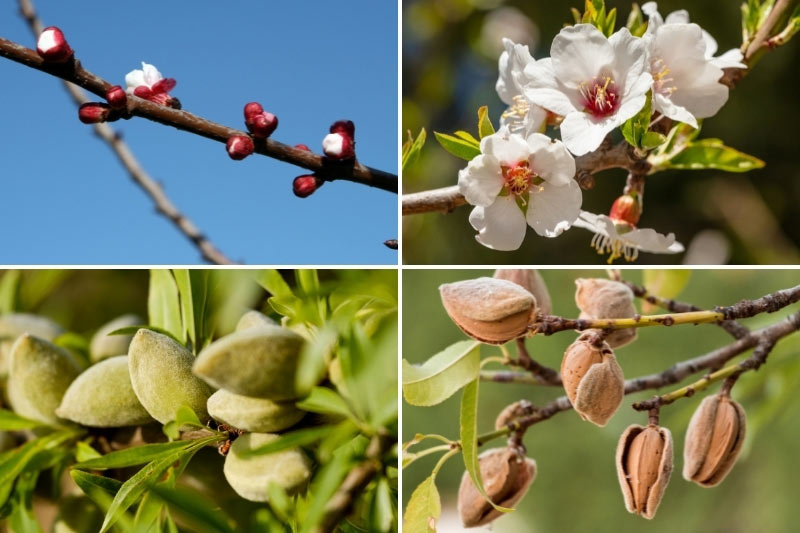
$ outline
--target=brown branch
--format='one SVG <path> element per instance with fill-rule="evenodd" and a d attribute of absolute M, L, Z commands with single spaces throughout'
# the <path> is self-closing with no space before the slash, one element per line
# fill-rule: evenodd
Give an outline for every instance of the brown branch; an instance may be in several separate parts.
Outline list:
<path fill-rule="evenodd" d="M 344 163 L 330 161 L 320 155 L 304 150 L 292 147 L 271 139 L 255 142 L 255 152 L 282 161 L 313 171 L 322 179 L 329 181 L 340 179 L 350 181 L 396 193 L 398 189 L 397 175 L 365 166 L 357 162 Z M 224 143 L 232 136 L 241 135 L 245 136 L 249 133 L 213 122 L 184 110 L 175 109 L 154 103 L 128 94 L 127 115 L 137 116 Z M 35 51 L 0 37 L 0 55 L 24 65 L 47 73 L 73 83 L 104 99 L 106 91 L 113 85 L 84 68 L 76 58 L 64 64 L 54 64 L 45 62 Z"/>
<path fill-rule="evenodd" d="M 133 181 L 137 185 L 148 195 L 155 205 L 157 211 L 171 221 L 198 249 L 203 259 L 213 264 L 235 264 L 224 254 L 199 230 L 196 225 L 174 205 L 164 191 L 162 186 L 146 172 L 131 150 L 116 131 L 106 123 L 93 124 L 95 134 L 108 144 Z M 45 27 L 38 17 L 31 0 L 19 0 L 21 14 L 28 24 L 34 36 L 38 36 Z M 64 81 L 64 87 L 78 106 L 89 101 L 84 92 L 74 84 Z"/>
<path fill-rule="evenodd" d="M 528 371 L 538 380 L 544 384 L 553 385 L 560 385 L 562 382 L 559 372 L 549 367 L 543 365 L 535 361 L 530 355 L 525 344 L 525 338 L 517 338 L 516 341 L 518 352 L 518 358 L 510 363 L 520 367 Z"/>

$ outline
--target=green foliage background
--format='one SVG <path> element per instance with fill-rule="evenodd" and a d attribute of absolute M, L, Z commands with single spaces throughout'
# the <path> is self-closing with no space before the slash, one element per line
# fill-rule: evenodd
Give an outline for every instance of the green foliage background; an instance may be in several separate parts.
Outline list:
<path fill-rule="evenodd" d="M 583 421 L 573 412 L 565 412 L 531 428 L 525 438 L 528 454 L 538 462 L 538 476 L 514 513 L 493 523 L 494 533 L 570 531 L 661 532 L 688 531 L 741 532 L 758 531 L 783 532 L 796 531 L 797 446 L 800 441 L 800 402 L 795 395 L 800 383 L 800 332 L 781 340 L 764 368 L 756 372 L 743 375 L 732 394 L 746 408 L 748 427 L 745 448 L 730 476 L 717 488 L 705 489 L 685 481 L 681 476 L 684 433 L 690 417 L 705 393 L 663 408 L 661 420 L 675 438 L 675 471 L 658 512 L 652 523 L 625 511 L 613 459 L 619 435 L 631 423 L 646 423 L 646 416 L 629 408 L 632 402 L 651 397 L 653 390 L 627 396 L 620 410 L 604 429 Z M 436 290 L 441 283 L 492 275 L 491 270 L 406 270 L 403 274 L 403 357 L 412 363 L 420 363 L 452 343 L 467 338 L 447 317 Z M 731 343 L 731 338 L 721 328 L 711 325 L 641 328 L 637 342 L 616 351 L 618 359 L 627 378 L 663 370 L 676 363 Z M 679 298 L 705 308 L 732 303 L 800 283 L 800 270 L 695 270 Z M 563 393 L 563 389 L 481 382 L 478 433 L 494 430 L 495 417 L 506 404 L 525 398 L 538 406 Z M 407 441 L 418 433 L 438 433 L 457 440 L 460 393 L 431 409 L 403 405 L 403 441 Z M 574 303 L 574 279 L 578 277 L 606 277 L 603 270 L 540 270 L 548 285 L 555 314 L 576 318 L 578 311 Z M 440 532 L 461 531 L 455 507 L 458 484 L 465 469 L 460 455 L 448 461 L 437 477 L 443 512 Z M 567 332 L 528 340 L 530 354 L 543 363 L 558 369 L 564 350 L 577 336 Z M 429 474 L 439 455 L 419 459 L 403 471 L 403 509 L 413 489 Z M 761 315 L 743 322 L 753 329 L 774 323 L 798 308 L 797 304 L 772 315 Z M 643 274 L 638 270 L 623 270 L 624 279 L 640 282 Z M 481 357 L 500 354 L 498 349 L 483 345 Z M 504 445 L 502 438 L 481 448 Z"/>
<path fill-rule="evenodd" d="M 663 233 L 674 232 L 678 240 L 688 246 L 697 233 L 708 228 L 722 233 L 731 246 L 729 262 L 736 264 L 795 264 L 800 262 L 800 225 L 796 224 L 797 205 L 800 198 L 800 167 L 796 163 L 797 140 L 793 130 L 800 121 L 797 93 L 800 44 L 797 39 L 765 56 L 731 94 L 728 102 L 716 116 L 706 121 L 701 137 L 721 137 L 726 144 L 767 161 L 767 167 L 744 174 L 729 174 L 718 171 L 665 171 L 647 179 L 642 227 L 651 227 Z M 514 8 L 525 14 L 538 27 L 538 42 L 529 44 L 534 58 L 548 57 L 550 43 L 564 23 L 571 22 L 570 6 L 583 10 L 583 0 L 530 1 L 526 0 L 403 0 L 403 139 L 409 129 L 416 135 L 422 126 L 429 132 L 428 141 L 418 161 L 403 173 L 403 192 L 408 193 L 457 184 L 457 171 L 466 164 L 446 152 L 433 140 L 433 131 L 450 133 L 461 128 L 476 134 L 476 109 L 488 104 L 490 117 L 496 125 L 504 106 L 495 93 L 499 52 L 489 53 L 481 37 L 487 20 L 501 9 Z M 412 264 L 597 264 L 603 261 L 590 246 L 591 233 L 578 227 L 553 240 L 537 236 L 531 229 L 522 247 L 516 252 L 496 252 L 476 243 L 468 218 L 470 207 L 462 207 L 446 217 L 439 213 L 403 217 L 404 262 Z M 689 9 L 690 17 L 717 38 L 721 53 L 742 43 L 739 1 L 711 0 L 704 2 L 664 0 L 657 2 L 662 16 L 676 9 Z M 598 173 L 594 190 L 585 192 L 583 208 L 594 213 L 606 213 L 624 185 L 626 172 L 618 169 Z M 681 263 L 682 255 L 640 254 L 638 264 Z M 618 8 L 617 27 L 623 26 L 630 10 L 630 2 L 607 0 L 607 8 Z"/>

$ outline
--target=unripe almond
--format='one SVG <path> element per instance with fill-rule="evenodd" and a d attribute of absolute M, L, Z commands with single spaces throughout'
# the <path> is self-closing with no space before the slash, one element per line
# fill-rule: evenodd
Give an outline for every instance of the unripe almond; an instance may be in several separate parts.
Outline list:
<path fill-rule="evenodd" d="M 539 314 L 548 315 L 552 313 L 552 305 L 550 296 L 545 282 L 537 270 L 533 269 L 499 269 L 495 271 L 494 278 L 503 279 L 514 282 L 529 291 L 535 297 Z"/>
<path fill-rule="evenodd" d="M 106 358 L 121 355 L 127 355 L 128 349 L 134 335 L 108 335 L 111 333 L 122 328 L 144 324 L 142 319 L 133 314 L 126 314 L 112 320 L 100 327 L 90 341 L 90 347 L 89 351 L 92 362 L 97 362 Z"/>
<path fill-rule="evenodd" d="M 274 320 L 260 312 L 259 311 L 251 310 L 242 315 L 235 328 L 235 331 L 240 331 L 255 327 L 267 325 L 268 326 L 276 326 L 278 325 Z"/>
<path fill-rule="evenodd" d="M 0 378 L 5 378 L 8 374 L 8 370 L 10 362 L 10 350 L 17 338 L 26 333 L 50 342 L 65 331 L 61 326 L 47 318 L 25 313 L 11 313 L 0 316 Z"/>
<path fill-rule="evenodd" d="M 713 395 L 705 398 L 693 415 L 687 430 L 685 442 L 683 476 L 686 480 L 694 482 L 703 487 L 713 487 L 723 481 L 735 463 L 744 441 L 746 428 L 745 412 L 741 405 L 725 395 Z"/>
<path fill-rule="evenodd" d="M 619 408 L 622 403 L 624 395 L 624 376 L 611 348 L 605 341 L 598 347 L 587 340 L 588 335 L 584 334 L 568 347 L 562 360 L 561 373 L 565 391 L 576 412 L 584 419 L 603 427 Z"/>
<path fill-rule="evenodd" d="M 505 280 L 484 277 L 476 279 L 444 284 L 439 287 L 443 304 L 449 316 L 466 334 L 475 339 L 488 344 L 502 344 L 521 336 L 526 332 L 529 324 L 535 318 L 537 309 L 536 300 L 532 294 L 515 283 Z"/>
<path fill-rule="evenodd" d="M 673 441 L 669 429 L 652 424 L 645 427 L 638 425 L 631 425 L 623 433 L 619 441 L 616 453 L 616 465 L 618 478 L 627 510 L 651 520 L 655 515 L 669 481 L 673 467 Z"/>
<path fill-rule="evenodd" d="M 294 425 L 302 419 L 305 412 L 295 407 L 294 402 L 277 402 L 267 399 L 239 395 L 220 389 L 210 396 L 208 403 L 208 412 L 216 420 L 238 429 L 253 432 L 267 433 L 281 431 Z"/>
<path fill-rule="evenodd" d="M 611 318 L 631 318 L 637 313 L 633 301 L 634 294 L 631 289 L 621 282 L 599 278 L 578 278 L 576 282 L 576 291 L 575 298 L 577 306 L 581 311 L 580 318 L 590 319 Z M 633 342 L 638 335 L 635 327 L 612 331 L 605 339 L 612 348 L 618 348 Z"/>
<path fill-rule="evenodd" d="M 537 471 L 536 462 L 532 459 L 522 457 L 512 448 L 497 448 L 485 451 L 478 458 L 481 475 L 487 495 L 497 505 L 504 507 L 513 507 L 525 494 L 536 476 Z M 495 509 L 480 493 L 473 483 L 469 473 L 465 471 L 461 481 L 458 497 L 458 509 L 464 528 L 486 525 L 504 514 Z"/>

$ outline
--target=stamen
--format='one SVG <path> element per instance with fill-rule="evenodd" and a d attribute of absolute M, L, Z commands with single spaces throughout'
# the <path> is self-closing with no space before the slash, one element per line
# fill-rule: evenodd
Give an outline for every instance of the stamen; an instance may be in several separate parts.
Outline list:
<path fill-rule="evenodd" d="M 532 182 L 537 176 L 530 168 L 530 161 L 524 160 L 513 166 L 501 166 L 502 174 L 505 181 L 505 186 L 510 193 L 519 196 L 531 190 Z"/>
<path fill-rule="evenodd" d="M 613 114 L 619 106 L 619 91 L 613 79 L 609 76 L 595 78 L 590 82 L 582 82 L 580 85 L 580 90 L 585 102 L 585 111 L 586 111 L 597 117 L 604 117 Z"/>
<path fill-rule="evenodd" d="M 660 57 L 651 61 L 651 71 L 654 81 L 654 90 L 662 94 L 671 95 L 678 89 L 675 85 L 670 85 L 671 82 L 675 82 L 673 77 L 667 77 L 671 71 Z"/>
<path fill-rule="evenodd" d="M 610 254 L 607 261 L 609 265 L 615 260 L 619 258 L 623 258 L 628 262 L 635 261 L 638 257 L 639 252 L 638 248 L 619 239 L 613 239 L 606 235 L 599 233 L 595 233 L 591 241 L 592 248 L 596 249 L 599 255 Z"/>
<path fill-rule="evenodd" d="M 524 120 L 530 109 L 530 104 L 523 95 L 515 95 L 513 98 L 513 104 L 501 115 L 503 119 L 506 119 L 512 131 L 515 131 L 523 128 Z"/>

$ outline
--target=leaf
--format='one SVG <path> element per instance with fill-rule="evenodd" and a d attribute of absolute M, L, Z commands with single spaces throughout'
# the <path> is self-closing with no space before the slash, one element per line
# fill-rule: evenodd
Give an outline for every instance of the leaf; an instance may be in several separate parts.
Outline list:
<path fill-rule="evenodd" d="M 199 419 L 195 413 L 190 407 L 184 405 L 179 407 L 176 413 L 176 418 L 163 426 L 163 433 L 172 440 L 175 440 L 179 438 L 181 429 L 187 426 L 198 428 L 204 428 L 206 427 Z"/>
<path fill-rule="evenodd" d="M 273 269 L 261 270 L 255 280 L 274 297 L 281 297 L 281 298 L 294 296 L 292 290 L 277 270 Z"/>
<path fill-rule="evenodd" d="M 150 282 L 148 298 L 148 306 L 149 324 L 167 331 L 182 344 L 186 344 L 185 333 L 181 323 L 181 314 L 178 290 L 175 280 L 169 270 L 161 269 L 151 269 L 150 274 Z"/>
<path fill-rule="evenodd" d="M 301 397 L 309 394 L 314 386 L 324 379 L 338 340 L 338 333 L 332 324 L 328 323 L 322 329 L 318 330 L 312 339 L 304 344 L 300 354 L 295 379 L 296 387 Z"/>
<path fill-rule="evenodd" d="M 74 453 L 76 461 L 81 462 L 97 459 L 103 457 L 103 455 L 92 447 L 86 442 L 82 441 L 78 441 L 75 446 L 75 450 Z"/>
<path fill-rule="evenodd" d="M 648 91 L 645 103 L 639 112 L 623 124 L 621 131 L 625 139 L 628 143 L 636 148 L 642 148 L 642 140 L 650 125 L 652 92 Z"/>
<path fill-rule="evenodd" d="M 447 399 L 457 391 L 478 376 L 480 361 L 480 345 L 477 341 L 468 340 L 455 343 L 428 360 L 422 366 L 413 366 L 403 359 L 403 394 L 407 402 L 412 405 L 425 406 L 435 405 Z"/>
<path fill-rule="evenodd" d="M 74 465 L 74 468 L 92 470 L 103 470 L 113 468 L 123 468 L 148 463 L 163 457 L 170 456 L 176 451 L 187 447 L 192 444 L 192 441 L 175 441 L 170 442 L 150 444 L 146 444 L 109 453 L 100 457 L 80 462 Z"/>
<path fill-rule="evenodd" d="M 321 439 L 331 432 L 334 427 L 326 425 L 322 426 L 301 429 L 281 434 L 279 438 L 263 446 L 242 452 L 242 457 L 257 455 L 264 455 L 274 453 L 292 448 L 309 445 Z"/>
<path fill-rule="evenodd" d="M 450 135 L 434 132 L 435 137 L 441 146 L 450 153 L 455 156 L 468 161 L 481 154 L 480 149 L 473 144 L 469 142 Z"/>
<path fill-rule="evenodd" d="M 402 162 L 402 170 L 412 166 L 419 158 L 422 149 L 426 140 L 426 130 L 422 128 L 416 138 L 412 140 L 410 131 L 408 132 L 409 140 L 403 145 Z"/>
<path fill-rule="evenodd" d="M 74 271 L 59 269 L 43 269 L 39 270 L 27 270 L 24 282 L 19 285 L 18 300 L 18 309 L 33 309 L 38 308 L 39 304 L 52 293 L 52 291 L 62 283 Z"/>
<path fill-rule="evenodd" d="M 717 169 L 732 172 L 744 172 L 762 167 L 766 164 L 762 160 L 724 145 L 720 139 L 703 139 L 703 140 L 691 143 L 679 153 L 671 158 L 666 164 L 666 168 L 687 169 Z"/>
<path fill-rule="evenodd" d="M 476 379 L 465 387 L 462 393 L 460 416 L 460 436 L 463 460 L 467 471 L 473 483 L 481 495 L 497 510 L 501 512 L 510 512 L 514 510 L 494 504 L 488 496 L 484 487 L 478 461 L 477 424 L 479 379 Z"/>
<path fill-rule="evenodd" d="M 297 407 L 303 410 L 315 413 L 323 414 L 338 415 L 353 418 L 354 416 L 344 398 L 335 391 L 326 387 L 314 387 L 308 397 L 301 401 L 296 403 Z"/>
<path fill-rule="evenodd" d="M 647 22 L 645 21 L 641 10 L 637 3 L 633 3 L 631 11 L 626 22 L 626 26 L 634 37 L 641 37 L 647 29 Z"/>
<path fill-rule="evenodd" d="M 35 488 L 38 476 L 38 472 L 30 472 L 22 475 L 17 483 L 15 490 L 15 494 L 11 504 L 12 510 L 8 524 L 14 533 L 41 533 L 42 529 L 37 522 L 32 509 L 32 494 Z"/>
<path fill-rule="evenodd" d="M 407 533 L 423 533 L 436 532 L 436 523 L 440 516 L 441 512 L 441 503 L 439 494 L 435 484 L 435 475 L 432 474 L 416 487 L 410 498 L 404 515 L 402 532 Z"/>
<path fill-rule="evenodd" d="M 616 7 L 611 9 L 608 13 L 606 18 L 604 32 L 606 37 L 610 37 L 614 32 L 616 24 L 617 12 Z"/>
<path fill-rule="evenodd" d="M 47 424 L 37 421 L 27 419 L 7 409 L 0 409 L 0 431 L 15 431 L 27 429 L 31 429 L 36 427 L 47 426 Z"/>
<path fill-rule="evenodd" d="M 115 495 L 122 485 L 122 482 L 112 478 L 92 474 L 78 470 L 71 470 L 70 474 L 72 478 L 81 490 L 88 496 L 93 499 L 93 492 L 99 490 L 104 492 L 111 496 Z"/>
<path fill-rule="evenodd" d="M 9 270 L 5 272 L 0 280 L 0 315 L 10 313 L 17 309 L 17 296 L 19 288 L 19 283 L 21 274 L 19 270 Z"/>
<path fill-rule="evenodd" d="M 351 468 L 353 456 L 356 452 L 352 447 L 346 445 L 338 450 L 331 461 L 320 469 L 315 476 L 310 491 L 313 496 L 310 507 L 301 523 L 301 532 L 307 533 L 315 530 L 321 519 L 330 500 Z"/>
<path fill-rule="evenodd" d="M 488 106 L 481 106 L 478 110 L 478 129 L 479 135 L 481 139 L 487 136 L 491 135 L 495 133 L 495 129 L 488 115 Z"/>
<path fill-rule="evenodd" d="M 174 269 L 173 273 L 180 297 L 181 316 L 186 336 L 191 343 L 194 354 L 198 353 L 199 349 L 202 345 L 205 334 L 206 309 L 208 304 L 208 271 L 200 270 Z"/>
<path fill-rule="evenodd" d="M 471 134 L 463 130 L 459 130 L 453 133 L 455 136 L 473 145 L 477 148 L 480 148 L 480 141 Z"/>
<path fill-rule="evenodd" d="M 370 505 L 369 514 L 369 521 L 372 531 L 383 533 L 389 532 L 392 528 L 395 513 L 393 504 L 395 500 L 391 493 L 389 483 L 386 477 L 380 477 L 376 485 Z"/>
<path fill-rule="evenodd" d="M 641 142 L 641 147 L 646 150 L 653 149 L 663 144 L 666 140 L 666 136 L 660 133 L 651 131 L 646 131 L 642 137 Z"/>
<path fill-rule="evenodd" d="M 643 284 L 649 293 L 665 299 L 672 299 L 679 295 L 686 286 L 691 276 L 691 270 L 683 269 L 647 269 L 643 271 Z M 650 312 L 658 307 L 645 301 L 643 301 L 642 308 L 643 312 Z"/>
<path fill-rule="evenodd" d="M 231 524 L 232 520 L 218 509 L 218 504 L 209 500 L 197 492 L 182 488 L 169 488 L 158 485 L 153 488 L 153 492 L 160 498 L 169 504 L 170 508 L 179 512 L 193 527 L 192 531 L 199 531 L 213 533 L 234 533 L 234 529 Z"/>

